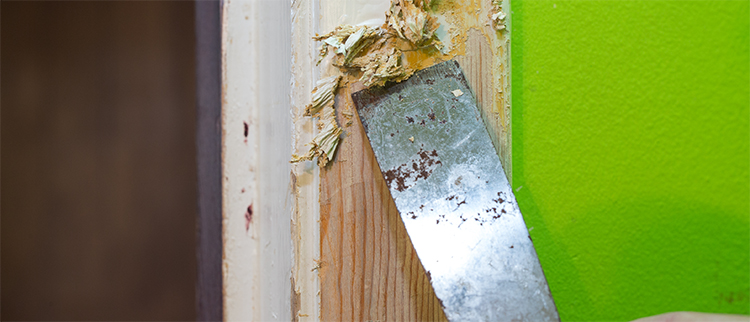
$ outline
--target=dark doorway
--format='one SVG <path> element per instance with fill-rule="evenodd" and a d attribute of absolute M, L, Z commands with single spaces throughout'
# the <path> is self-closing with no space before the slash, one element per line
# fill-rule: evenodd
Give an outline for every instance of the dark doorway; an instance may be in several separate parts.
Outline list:
<path fill-rule="evenodd" d="M 195 314 L 196 249 L 195 74 L 194 3 L 189 1 L 3 1 L 1 11 L 1 154 L 1 320 L 194 320 Z"/>

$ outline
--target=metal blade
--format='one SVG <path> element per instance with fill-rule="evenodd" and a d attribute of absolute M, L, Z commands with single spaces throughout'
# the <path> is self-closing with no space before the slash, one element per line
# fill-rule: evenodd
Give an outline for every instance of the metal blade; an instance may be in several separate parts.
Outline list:
<path fill-rule="evenodd" d="M 431 283 L 448 319 L 452 321 L 559 321 L 559 317 L 519 208 L 487 131 L 482 121 L 473 95 L 457 62 L 448 61 L 418 72 L 406 81 L 388 87 L 368 89 L 351 94 L 383 175 L 421 262 L 431 278 Z"/>

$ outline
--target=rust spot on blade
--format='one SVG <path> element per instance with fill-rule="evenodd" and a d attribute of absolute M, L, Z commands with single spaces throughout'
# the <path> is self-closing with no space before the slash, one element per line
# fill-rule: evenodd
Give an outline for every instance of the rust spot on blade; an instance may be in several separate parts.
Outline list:
<path fill-rule="evenodd" d="M 427 179 L 438 165 L 442 166 L 442 162 L 438 158 L 437 150 L 427 151 L 420 149 L 416 156 L 409 162 L 402 164 L 395 168 L 383 172 L 384 177 L 389 188 L 399 191 L 403 191 L 415 185 L 419 179 Z"/>

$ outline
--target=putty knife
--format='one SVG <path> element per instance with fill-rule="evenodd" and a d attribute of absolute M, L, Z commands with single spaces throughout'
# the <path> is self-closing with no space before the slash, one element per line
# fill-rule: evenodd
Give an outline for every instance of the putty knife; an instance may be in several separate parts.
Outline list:
<path fill-rule="evenodd" d="M 351 94 L 383 175 L 420 260 L 431 279 L 431 283 L 448 319 L 452 321 L 560 321 L 545 278 L 515 198 L 479 112 L 474 96 L 457 62 L 448 61 L 417 72 L 406 81 L 384 87 L 367 89 Z"/>

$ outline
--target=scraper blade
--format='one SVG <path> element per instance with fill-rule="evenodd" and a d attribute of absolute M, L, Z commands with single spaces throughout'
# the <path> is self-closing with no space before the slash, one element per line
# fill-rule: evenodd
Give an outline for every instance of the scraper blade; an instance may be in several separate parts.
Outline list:
<path fill-rule="evenodd" d="M 448 319 L 452 321 L 559 321 L 559 317 L 519 208 L 487 131 L 482 121 L 475 99 L 457 62 L 448 61 L 418 72 L 404 82 L 383 87 L 367 89 L 351 94 L 383 175 L 420 260 L 431 279 L 431 283 Z"/>

